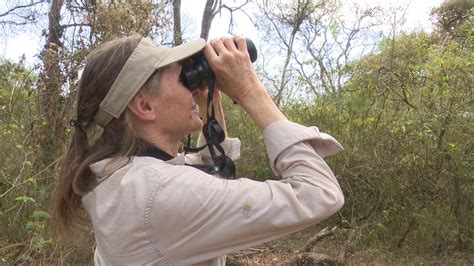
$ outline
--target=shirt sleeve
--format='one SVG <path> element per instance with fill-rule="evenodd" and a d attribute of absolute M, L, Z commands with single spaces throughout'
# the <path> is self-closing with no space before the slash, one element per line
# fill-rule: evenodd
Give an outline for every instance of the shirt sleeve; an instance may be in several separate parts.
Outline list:
<path fill-rule="evenodd" d="M 203 261 L 278 238 L 324 220 L 339 210 L 342 206 L 344 201 L 342 192 L 334 175 L 322 158 L 321 154 L 325 155 L 334 154 L 343 147 L 331 136 L 321 133 L 314 127 L 306 127 L 286 121 L 271 123 L 264 131 L 265 141 L 273 170 L 284 179 L 280 181 L 271 180 L 260 182 L 244 178 L 233 180 L 219 179 L 189 167 L 184 166 L 174 169 L 174 175 L 162 178 L 156 194 L 152 196 L 149 215 L 151 236 L 156 242 L 163 254 L 172 262 L 178 264 L 191 264 Z"/>
<path fill-rule="evenodd" d="M 238 138 L 228 138 L 227 136 L 221 144 L 221 148 L 222 147 L 226 155 L 234 161 L 238 160 L 240 157 L 240 151 L 241 143 Z M 185 159 L 187 164 L 212 164 L 213 162 L 211 155 L 207 147 L 197 153 L 191 154 L 187 154 Z M 201 132 L 198 138 L 197 143 L 197 147 L 200 147 L 206 144 L 205 138 Z M 216 148 L 216 154 L 221 154 Z"/>

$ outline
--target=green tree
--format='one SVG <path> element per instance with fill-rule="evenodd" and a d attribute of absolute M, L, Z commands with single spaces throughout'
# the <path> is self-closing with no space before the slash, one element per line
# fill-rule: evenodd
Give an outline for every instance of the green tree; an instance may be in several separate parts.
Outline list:
<path fill-rule="evenodd" d="M 23 62 L 15 63 L 1 58 L 0 63 L 0 139 L 0 151 L 2 160 L 0 162 L 0 223 L 3 225 L 0 230 L 0 243 L 2 247 L 0 257 L 13 262 L 26 262 L 32 259 L 34 253 L 49 246 L 53 242 L 47 237 L 45 225 L 48 219 L 44 214 L 44 202 L 47 197 L 47 190 L 45 186 L 38 186 L 36 181 L 41 179 L 41 175 L 35 172 L 33 164 L 37 148 L 31 140 L 31 136 L 34 132 L 38 122 L 36 110 L 37 91 L 35 90 L 37 75 L 34 69 L 26 68 Z M 29 246 L 34 247 L 28 252 L 13 252 L 20 246 Z M 35 217 L 31 216 L 36 213 Z"/>
<path fill-rule="evenodd" d="M 348 149 L 335 159 L 335 168 L 347 193 L 346 207 L 343 212 L 345 218 L 351 224 L 356 226 L 366 220 L 372 225 L 371 234 L 390 245 L 401 247 L 409 241 L 410 246 L 443 252 L 453 249 L 472 248 L 473 231 L 471 223 L 473 215 L 472 206 L 473 191 L 472 182 L 472 128 L 473 117 L 472 102 L 473 62 L 474 52 L 455 40 L 439 42 L 437 38 L 424 33 L 413 33 L 400 35 L 395 41 L 385 40 L 380 43 L 379 51 L 368 55 L 351 65 L 352 75 L 342 90 L 335 95 L 326 95 L 317 99 L 315 111 L 307 115 L 309 120 L 320 121 L 320 125 L 329 128 Z"/>

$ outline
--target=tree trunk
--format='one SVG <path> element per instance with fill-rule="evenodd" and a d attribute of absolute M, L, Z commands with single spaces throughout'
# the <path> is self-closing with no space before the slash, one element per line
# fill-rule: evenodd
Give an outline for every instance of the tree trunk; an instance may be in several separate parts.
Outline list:
<path fill-rule="evenodd" d="M 60 11 L 63 5 L 63 0 L 52 0 L 48 18 L 49 22 L 46 43 L 41 54 L 42 58 L 43 68 L 40 74 L 39 95 L 38 109 L 42 119 L 42 124 L 39 130 L 36 140 L 40 146 L 42 151 L 40 155 L 40 164 L 44 167 L 49 165 L 55 161 L 58 154 L 61 141 L 64 137 L 64 132 L 63 128 L 64 122 L 61 113 L 62 108 L 61 103 L 61 90 L 63 78 L 61 74 L 60 57 L 62 50 L 62 46 L 61 39 L 63 34 L 63 30 L 60 23 L 61 17 Z"/>
<path fill-rule="evenodd" d="M 203 14 L 201 28 L 201 32 L 200 37 L 205 39 L 207 40 L 209 36 L 210 29 L 212 22 L 213 19 L 217 11 L 221 4 L 221 0 L 207 0 L 206 3 Z"/>
<path fill-rule="evenodd" d="M 173 3 L 173 12 L 174 41 L 174 45 L 176 46 L 182 44 L 182 40 L 181 21 L 180 11 L 181 9 L 181 0 L 175 0 Z"/>

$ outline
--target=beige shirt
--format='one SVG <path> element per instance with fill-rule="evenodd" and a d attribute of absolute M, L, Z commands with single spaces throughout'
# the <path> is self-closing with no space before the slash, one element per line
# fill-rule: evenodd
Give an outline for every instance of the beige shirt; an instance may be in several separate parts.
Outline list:
<path fill-rule="evenodd" d="M 207 155 L 203 153 L 186 158 L 181 155 L 169 161 L 148 157 L 133 157 L 129 162 L 123 158 L 113 161 L 107 158 L 90 166 L 101 182 L 93 191 L 83 197 L 83 204 L 91 219 L 96 239 L 95 265 L 185 265 L 201 263 L 219 265 L 225 264 L 225 260 L 220 256 L 278 238 L 324 220 L 339 210 L 344 202 L 342 191 L 334 175 L 322 158 L 336 153 L 343 148 L 333 137 L 321 132 L 315 127 L 306 127 L 287 121 L 276 121 L 264 129 L 264 139 L 272 169 L 282 180 L 260 182 L 245 178 L 233 180 L 220 179 L 183 164 L 187 159 L 194 162 L 205 161 Z M 240 142 L 235 139 L 227 139 L 222 145 L 233 158 L 238 157 Z"/>

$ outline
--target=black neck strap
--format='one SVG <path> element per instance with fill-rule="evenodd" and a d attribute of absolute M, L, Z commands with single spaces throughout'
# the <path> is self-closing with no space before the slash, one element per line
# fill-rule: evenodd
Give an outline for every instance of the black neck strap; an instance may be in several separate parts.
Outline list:
<path fill-rule="evenodd" d="M 202 131 L 206 141 L 206 145 L 196 148 L 190 148 L 190 137 L 188 134 L 188 141 L 187 146 L 185 149 L 185 154 L 189 152 L 197 152 L 207 147 L 210 153 L 214 163 L 214 166 L 196 165 L 190 165 L 200 169 L 205 167 L 210 169 L 224 178 L 231 179 L 235 178 L 235 164 L 227 155 L 226 157 L 224 150 L 220 144 L 225 138 L 225 133 L 215 118 L 215 111 L 213 103 L 214 85 L 215 81 L 216 80 L 209 75 L 207 81 L 208 86 L 207 109 L 206 111 L 207 115 L 207 120 Z M 220 152 L 220 155 L 216 155 L 215 148 Z"/>
<path fill-rule="evenodd" d="M 167 161 L 172 159 L 175 158 L 162 150 L 150 144 L 147 144 L 147 146 L 145 150 L 137 155 L 138 156 L 145 156 L 152 157 L 165 161 Z"/>
<path fill-rule="evenodd" d="M 151 157 L 164 161 L 168 161 L 174 158 L 174 157 L 162 150 L 155 146 L 151 144 L 147 143 L 146 145 L 147 145 L 145 150 L 137 154 L 136 156 L 143 157 Z M 209 174 L 215 174 L 219 172 L 214 166 L 210 165 L 202 165 L 198 164 L 196 165 L 192 165 L 186 164 Z"/>

